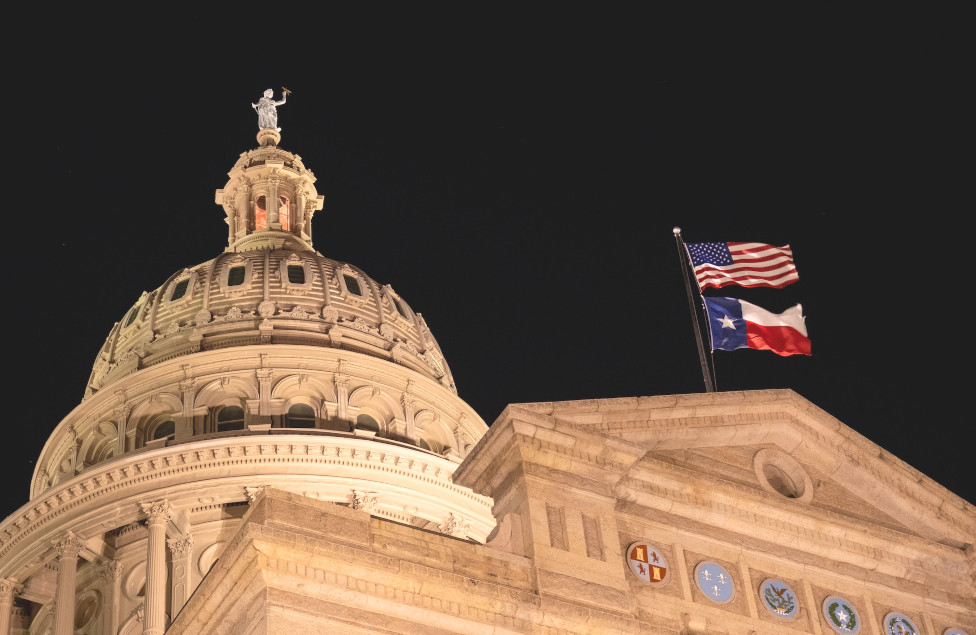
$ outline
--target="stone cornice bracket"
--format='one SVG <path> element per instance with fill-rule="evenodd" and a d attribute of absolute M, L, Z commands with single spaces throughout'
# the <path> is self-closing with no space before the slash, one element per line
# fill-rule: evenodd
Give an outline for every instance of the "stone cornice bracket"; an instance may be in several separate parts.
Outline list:
<path fill-rule="evenodd" d="M 76 535 L 72 531 L 67 531 L 62 537 L 52 542 L 59 558 L 64 557 L 78 557 L 82 549 L 82 546 Z"/>
<path fill-rule="evenodd" d="M 460 538 L 467 538 L 467 533 L 470 528 L 470 521 L 461 516 L 457 515 L 452 512 L 444 522 L 438 525 L 438 529 L 443 533 Z"/>
<path fill-rule="evenodd" d="M 172 517 L 172 510 L 167 501 L 162 500 L 146 503 L 140 503 L 140 507 L 142 511 L 146 516 L 148 525 L 166 525 Z"/>
<path fill-rule="evenodd" d="M 249 505 L 253 505 L 260 500 L 264 493 L 265 486 L 260 486 L 256 487 L 244 487 L 246 497 Z"/>
<path fill-rule="evenodd" d="M 373 514 L 376 510 L 378 505 L 378 499 L 377 492 L 368 491 L 354 490 L 352 506 L 353 509 L 365 511 Z"/>

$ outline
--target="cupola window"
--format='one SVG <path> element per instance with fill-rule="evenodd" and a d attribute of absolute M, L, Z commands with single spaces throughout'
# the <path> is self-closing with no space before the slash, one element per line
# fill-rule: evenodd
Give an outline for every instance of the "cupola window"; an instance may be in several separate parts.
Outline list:
<path fill-rule="evenodd" d="M 281 225 L 281 229 L 288 231 L 290 228 L 290 200 L 285 196 L 279 194 L 278 201 L 278 221 Z"/>
<path fill-rule="evenodd" d="M 181 298 L 185 295 L 189 282 L 189 278 L 186 278 L 177 283 L 174 288 L 170 299 L 172 302 Z"/>
<path fill-rule="evenodd" d="M 260 230 L 267 229 L 267 201 L 266 196 L 262 195 L 255 198 L 254 209 L 255 230 Z"/>
<path fill-rule="evenodd" d="M 239 286 L 244 283 L 245 275 L 245 266 L 236 266 L 229 269 L 227 283 L 228 286 Z"/>
<path fill-rule="evenodd" d="M 344 274 L 343 277 L 347 290 L 351 293 L 355 295 L 362 296 L 362 291 L 357 278 L 348 274 Z"/>
<path fill-rule="evenodd" d="M 220 409 L 216 417 L 216 430 L 220 432 L 244 429 L 244 412 L 242 408 L 238 406 L 227 406 Z"/>
<path fill-rule="evenodd" d="M 407 304 L 395 293 L 390 285 L 384 285 L 383 290 L 386 299 L 390 306 L 395 310 L 394 317 L 401 317 L 410 323 L 413 323 L 413 315 L 411 310 Z"/>
<path fill-rule="evenodd" d="M 295 284 L 305 284 L 305 270 L 303 266 L 299 265 L 288 265 L 287 268 L 288 282 Z"/>
<path fill-rule="evenodd" d="M 136 306 L 131 310 L 126 319 L 125 326 L 131 325 L 135 320 L 139 313 L 141 306 Z"/>
<path fill-rule="evenodd" d="M 399 314 L 404 317 L 408 317 L 398 299 L 392 296 L 391 297 L 392 301 Z"/>
<path fill-rule="evenodd" d="M 295 404 L 290 407 L 286 416 L 286 427 L 291 428 L 316 428 L 316 421 L 315 412 L 313 408 L 306 404 Z"/>

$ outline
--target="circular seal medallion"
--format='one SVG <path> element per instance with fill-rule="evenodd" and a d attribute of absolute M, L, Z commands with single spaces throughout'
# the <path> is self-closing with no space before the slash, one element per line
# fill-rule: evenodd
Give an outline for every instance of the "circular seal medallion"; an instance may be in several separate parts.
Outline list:
<path fill-rule="evenodd" d="M 859 633 L 861 628 L 860 617 L 856 611 L 846 599 L 838 596 L 830 596 L 825 599 L 823 605 L 823 614 L 829 626 L 836 632 L 845 635 Z"/>
<path fill-rule="evenodd" d="M 943 635 L 969 635 L 966 631 L 960 629 L 954 628 L 950 628 L 944 631 Z"/>
<path fill-rule="evenodd" d="M 798 602 L 796 592 L 788 585 L 778 580 L 768 579 L 761 584 L 759 591 L 763 606 L 775 616 L 784 619 L 794 618 L 798 613 Z"/>
<path fill-rule="evenodd" d="M 735 592 L 733 579 L 727 570 L 720 565 L 712 561 L 703 561 L 695 567 L 695 580 L 700 590 L 711 600 L 717 603 L 728 603 L 734 598 Z"/>
<path fill-rule="evenodd" d="M 887 635 L 919 635 L 919 631 L 915 624 L 910 619 L 904 615 L 899 613 L 891 612 L 886 615 L 884 619 L 884 633 Z"/>
<path fill-rule="evenodd" d="M 633 543 L 627 548 L 627 560 L 630 571 L 643 582 L 656 586 L 664 585 L 669 579 L 670 573 L 667 561 L 662 553 L 650 543 L 641 541 Z"/>

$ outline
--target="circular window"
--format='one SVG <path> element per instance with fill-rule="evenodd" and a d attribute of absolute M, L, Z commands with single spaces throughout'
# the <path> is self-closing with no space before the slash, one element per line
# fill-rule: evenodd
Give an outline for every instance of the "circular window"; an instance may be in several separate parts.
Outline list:
<path fill-rule="evenodd" d="M 783 497 L 809 503 L 813 497 L 813 483 L 803 466 L 792 457 L 781 450 L 770 448 L 765 448 L 757 452 L 754 458 L 754 472 L 761 487 L 768 492 L 775 493 Z"/>
<path fill-rule="evenodd" d="M 135 565 L 126 576 L 123 586 L 123 590 L 126 596 L 131 600 L 135 601 L 139 598 L 144 596 L 145 592 L 146 574 L 146 564 L 144 560 Z"/>
<path fill-rule="evenodd" d="M 206 576 L 214 565 L 222 552 L 225 544 L 222 540 L 209 546 L 202 551 L 197 561 L 198 571 L 201 576 Z"/>
<path fill-rule="evenodd" d="M 76 600 L 76 607 L 74 619 L 74 626 L 76 630 L 83 630 L 91 626 L 98 616 L 100 612 L 101 604 L 101 594 L 96 590 L 88 590 Z"/>

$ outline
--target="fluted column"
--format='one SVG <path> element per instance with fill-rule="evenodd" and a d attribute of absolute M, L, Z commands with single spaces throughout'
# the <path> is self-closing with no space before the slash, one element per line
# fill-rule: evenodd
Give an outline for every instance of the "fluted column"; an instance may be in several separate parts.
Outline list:
<path fill-rule="evenodd" d="M 0 579 L 0 635 L 9 635 L 10 631 L 11 616 L 13 607 L 14 596 L 22 590 L 22 586 L 9 579 Z"/>
<path fill-rule="evenodd" d="M 55 597 L 55 622 L 54 635 L 74 635 L 74 624 L 77 566 L 81 545 L 77 538 L 72 532 L 68 531 L 63 537 L 54 543 L 58 556 L 58 564 L 57 585 Z"/>
<path fill-rule="evenodd" d="M 144 635 L 162 635 L 165 629 L 166 567 L 166 526 L 171 517 L 170 506 L 164 500 L 141 504 L 143 513 L 147 515 L 148 538 L 146 568 L 146 574 Z"/>
<path fill-rule="evenodd" d="M 191 568 L 190 563 L 194 542 L 192 536 L 187 535 L 180 538 L 169 540 L 168 544 L 172 558 L 170 584 L 171 594 L 171 600 L 170 615 L 175 617 L 187 601 L 191 588 Z"/>

